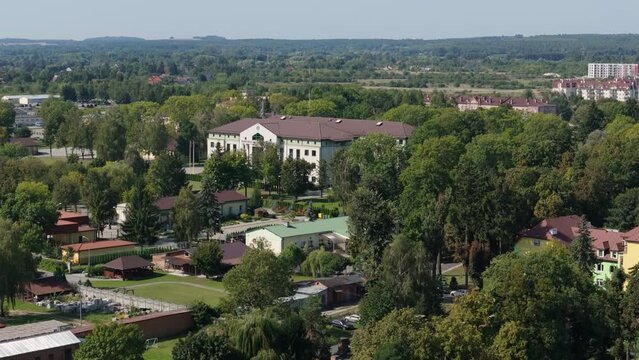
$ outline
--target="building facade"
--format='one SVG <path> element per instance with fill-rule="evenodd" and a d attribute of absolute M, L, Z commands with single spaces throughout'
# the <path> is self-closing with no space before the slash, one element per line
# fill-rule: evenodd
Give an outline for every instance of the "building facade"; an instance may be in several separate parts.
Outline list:
<path fill-rule="evenodd" d="M 377 133 L 389 135 L 395 137 L 400 145 L 404 145 L 414 128 L 401 122 L 327 118 L 295 116 L 273 116 L 265 119 L 242 119 L 211 130 L 208 136 L 207 147 L 207 153 L 209 157 L 219 152 L 234 151 L 243 151 L 251 158 L 262 150 L 266 143 L 276 146 L 282 159 L 287 157 L 301 159 L 316 165 L 309 180 L 316 183 L 319 171 L 319 164 L 321 160 L 329 161 L 337 151 L 345 147 L 358 138 Z"/>
<path fill-rule="evenodd" d="M 624 102 L 630 99 L 638 99 L 639 95 L 638 91 L 637 80 L 628 78 L 609 80 L 583 79 L 565 79 L 554 81 L 552 90 L 553 92 L 562 94 L 568 97 L 581 97 L 586 100 L 595 101 L 605 99 L 614 99 L 618 101 Z"/>
<path fill-rule="evenodd" d="M 588 78 L 627 78 L 625 77 L 633 78 L 637 78 L 639 75 L 639 64 L 628 64 L 596 63 L 588 63 Z"/>
<path fill-rule="evenodd" d="M 328 251 L 341 251 L 345 252 L 347 249 L 347 242 L 350 236 L 347 223 L 349 217 L 337 217 L 335 218 L 304 222 L 290 223 L 283 225 L 275 225 L 249 231 L 246 234 L 246 245 L 255 247 L 262 240 L 265 246 L 270 249 L 278 256 L 287 245 L 293 244 L 301 248 L 315 249 L 322 246 Z"/>
<path fill-rule="evenodd" d="M 557 114 L 558 112 L 556 105 L 540 99 L 512 98 L 513 97 L 504 98 L 485 96 L 456 96 L 449 99 L 456 103 L 459 111 L 469 111 L 481 109 L 490 109 L 505 106 L 509 106 L 518 111 L 525 113 L 540 113 Z M 424 97 L 424 104 L 428 107 L 431 103 L 431 98 L 429 94 Z"/>

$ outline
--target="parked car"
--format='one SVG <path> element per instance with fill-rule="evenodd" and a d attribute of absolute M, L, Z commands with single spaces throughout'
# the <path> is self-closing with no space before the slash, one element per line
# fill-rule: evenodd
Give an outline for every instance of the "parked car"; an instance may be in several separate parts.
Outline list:
<path fill-rule="evenodd" d="M 353 315 L 349 315 L 344 318 L 346 320 L 349 322 L 359 322 L 361 319 L 360 315 L 356 314 L 351 314 Z"/>
<path fill-rule="evenodd" d="M 463 296 L 468 294 L 468 291 L 465 289 L 457 289 L 459 290 L 454 290 L 450 292 L 450 296 L 452 297 L 456 297 Z"/>
<path fill-rule="evenodd" d="M 344 319 L 340 320 L 333 320 L 331 321 L 331 325 L 334 327 L 343 329 L 344 330 L 353 330 L 354 328 L 354 326 L 349 322 Z"/>

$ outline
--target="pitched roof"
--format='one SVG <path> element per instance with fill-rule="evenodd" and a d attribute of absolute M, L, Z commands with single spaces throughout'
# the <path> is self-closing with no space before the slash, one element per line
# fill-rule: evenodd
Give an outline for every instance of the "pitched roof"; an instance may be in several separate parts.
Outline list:
<path fill-rule="evenodd" d="M 248 198 L 237 192 L 233 190 L 225 190 L 220 192 L 215 193 L 217 203 L 220 204 L 228 203 L 229 202 L 244 201 L 248 200 Z M 174 208 L 177 196 L 169 196 L 157 199 L 154 204 L 159 210 L 164 211 L 170 210 Z"/>
<path fill-rule="evenodd" d="M 560 241 L 565 244 L 569 244 L 576 235 L 574 231 L 582 221 L 580 217 L 575 215 L 571 215 L 565 216 L 545 219 L 533 227 L 533 228 L 521 231 L 519 235 L 523 237 L 528 237 L 538 239 L 548 240 L 555 239 Z"/>
<path fill-rule="evenodd" d="M 231 243 L 227 243 L 220 245 L 223 253 L 223 257 L 220 263 L 227 265 L 237 265 L 241 263 L 241 259 L 247 251 L 248 247 L 244 243 L 240 242 L 235 242 Z"/>
<path fill-rule="evenodd" d="M 363 276 L 358 275 L 342 275 L 336 276 L 331 278 L 317 279 L 315 284 L 320 284 L 328 288 L 333 288 L 341 286 L 349 285 L 354 284 L 360 284 L 364 282 Z"/>
<path fill-rule="evenodd" d="M 57 332 L 33 337 L 16 340 L 4 343 L 0 345 L 0 358 L 11 357 L 17 357 L 21 355 L 35 353 L 52 349 L 80 344 L 80 340 L 70 331 Z"/>
<path fill-rule="evenodd" d="M 152 266 L 151 262 L 148 261 L 136 255 L 131 255 L 129 256 L 124 256 L 116 259 L 109 262 L 104 265 L 105 268 L 123 271 L 142 268 L 146 268 Z"/>
<path fill-rule="evenodd" d="M 39 322 L 7 327 L 0 330 L 0 343 L 25 338 L 57 332 L 70 326 L 62 322 L 55 320 L 48 320 Z"/>
<path fill-rule="evenodd" d="M 73 291 L 73 289 L 64 276 L 60 277 L 51 276 L 53 277 L 48 277 L 36 279 L 30 282 L 25 285 L 25 291 L 34 295 L 39 296 L 43 296 L 47 295 L 56 294 Z"/>
<path fill-rule="evenodd" d="M 296 116 L 273 116 L 265 119 L 248 118 L 239 120 L 213 129 L 209 133 L 238 135 L 243 131 L 256 124 L 260 124 L 278 136 L 285 138 L 316 140 L 350 141 L 356 138 L 376 133 L 387 134 L 399 139 L 407 139 L 415 128 L 410 125 L 400 122 L 353 119 L 340 119 L 320 117 Z"/>
<path fill-rule="evenodd" d="M 74 252 L 83 251 L 102 249 L 111 248 L 130 246 L 136 245 L 137 243 L 123 240 L 106 240 L 104 241 L 99 241 L 87 243 L 78 243 L 69 245 L 64 247 L 65 248 L 71 247 Z"/>
<path fill-rule="evenodd" d="M 632 229 L 625 233 L 624 232 L 624 237 L 626 241 L 631 242 L 639 242 L 639 227 L 636 227 Z"/>
<path fill-rule="evenodd" d="M 605 229 L 591 228 L 590 231 L 591 236 L 594 240 L 592 247 L 598 250 L 602 250 L 606 252 L 604 256 L 599 256 L 600 260 L 617 261 L 617 259 L 611 256 L 611 252 L 624 252 L 624 241 L 625 233 L 613 230 Z"/>
<path fill-rule="evenodd" d="M 346 238 L 350 237 L 348 229 L 348 217 L 344 216 L 345 217 L 338 217 L 313 221 L 297 222 L 291 222 L 284 225 L 272 225 L 247 231 L 247 233 L 260 230 L 266 230 L 282 238 L 313 234 L 332 233 L 336 233 Z"/>
<path fill-rule="evenodd" d="M 22 137 L 18 138 L 11 138 L 9 139 L 9 143 L 23 145 L 21 146 L 28 147 L 38 147 L 38 145 L 37 141 L 31 138 L 27 138 Z"/>

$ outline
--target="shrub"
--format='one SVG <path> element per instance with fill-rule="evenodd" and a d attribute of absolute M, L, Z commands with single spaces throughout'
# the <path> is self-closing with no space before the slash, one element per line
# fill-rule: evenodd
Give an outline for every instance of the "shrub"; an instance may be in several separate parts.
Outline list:
<path fill-rule="evenodd" d="M 104 266 L 102 265 L 93 265 L 91 266 L 86 268 L 87 275 L 91 277 L 102 276 L 104 271 Z"/>
<path fill-rule="evenodd" d="M 190 306 L 190 308 L 195 325 L 195 329 L 198 330 L 204 328 L 212 323 L 214 318 L 216 318 L 220 315 L 218 310 L 205 303 L 201 301 L 198 301 Z"/>
<path fill-rule="evenodd" d="M 56 272 L 56 271 L 59 267 L 66 268 L 66 263 L 63 261 L 55 259 L 46 258 L 42 258 L 39 263 L 38 266 L 39 269 L 54 273 Z"/>
<path fill-rule="evenodd" d="M 348 259 L 340 255 L 326 251 L 322 248 L 310 252 L 307 257 L 301 265 L 302 272 L 307 275 L 314 276 L 328 276 L 333 275 L 344 270 L 349 263 Z"/>
<path fill-rule="evenodd" d="M 456 277 L 453 276 L 450 280 L 449 285 L 450 290 L 457 290 L 458 288 L 458 283 Z"/>

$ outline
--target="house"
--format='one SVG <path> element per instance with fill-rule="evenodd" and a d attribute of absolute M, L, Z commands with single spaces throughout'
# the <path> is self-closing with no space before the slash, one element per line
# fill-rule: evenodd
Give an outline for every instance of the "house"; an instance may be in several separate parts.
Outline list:
<path fill-rule="evenodd" d="M 574 215 L 557 217 L 545 219 L 530 229 L 524 230 L 519 233 L 520 238 L 514 246 L 514 252 L 524 252 L 537 251 L 542 248 L 553 244 L 564 246 L 569 246 L 574 239 L 578 236 L 581 217 Z M 611 278 L 615 270 L 622 266 L 622 258 L 624 255 L 624 243 L 628 237 L 627 233 L 611 229 L 606 229 L 596 228 L 589 225 L 589 232 L 594 241 L 592 245 L 593 251 L 596 255 L 599 261 L 593 270 L 594 282 L 601 286 L 606 280 Z"/>
<path fill-rule="evenodd" d="M 52 97 L 59 98 L 59 95 L 38 94 L 39 95 L 11 95 L 3 96 L 0 100 L 12 102 L 15 105 L 29 105 L 31 106 L 36 105 L 40 105 L 44 101 Z"/>
<path fill-rule="evenodd" d="M 629 275 L 633 268 L 639 266 L 639 226 L 630 230 L 624 234 L 624 251 L 622 256 L 621 263 L 627 275 Z"/>
<path fill-rule="evenodd" d="M 352 275 L 342 275 L 314 280 L 311 284 L 297 288 L 294 295 L 286 299 L 295 306 L 300 306 L 307 298 L 316 296 L 320 298 L 324 308 L 329 309 L 344 305 L 355 303 L 361 299 L 364 294 L 364 279 L 359 275 L 356 274 Z"/>
<path fill-rule="evenodd" d="M 45 231 L 48 238 L 58 245 L 64 245 L 85 242 L 94 242 L 97 238 L 97 230 L 90 225 L 90 221 L 88 215 L 75 212 L 59 211 L 59 215 L 58 219 L 52 228 L 50 228 Z"/>
<path fill-rule="evenodd" d="M 502 106 L 509 106 L 518 111 L 526 113 L 541 113 L 556 114 L 558 113 L 557 106 L 541 99 L 515 98 L 509 97 L 505 98 L 486 96 L 456 96 L 449 99 L 452 100 L 457 104 L 457 108 L 461 111 L 469 111 L 473 110 L 498 108 Z M 431 96 L 427 94 L 424 98 L 424 104 L 428 107 L 431 103 Z"/>
<path fill-rule="evenodd" d="M 124 256 L 111 261 L 103 265 L 104 269 L 104 276 L 110 278 L 115 278 L 124 280 L 142 278 L 151 276 L 153 274 L 152 263 L 136 255 L 129 256 Z"/>
<path fill-rule="evenodd" d="M 172 251 L 162 254 L 156 254 L 152 256 L 152 262 L 155 267 L 161 269 L 179 271 L 189 274 L 197 274 L 197 268 L 192 263 L 191 258 L 196 248 L 189 248 Z M 221 246 L 223 256 L 221 261 L 222 271 L 229 269 L 234 266 L 240 264 L 242 258 L 248 249 L 248 248 L 244 243 L 238 242 L 220 244 Z"/>
<path fill-rule="evenodd" d="M 70 258 L 73 264 L 85 264 L 90 263 L 91 256 L 109 255 L 132 251 L 135 249 L 136 243 L 122 240 L 106 240 L 104 241 L 88 242 L 72 244 L 62 248 L 62 258 Z M 72 255 L 69 254 L 69 249 L 72 253 Z"/>
<path fill-rule="evenodd" d="M 162 77 L 156 75 L 152 75 L 147 79 L 147 83 L 150 85 L 156 85 L 161 83 L 162 81 Z"/>
<path fill-rule="evenodd" d="M 568 97 L 581 97 L 586 100 L 593 101 L 604 99 L 615 99 L 621 102 L 624 102 L 630 99 L 637 99 L 639 96 L 639 91 L 638 80 L 633 78 L 599 79 L 587 79 L 579 78 L 577 79 L 562 79 L 553 81 L 552 92 L 562 94 Z"/>
<path fill-rule="evenodd" d="M 335 217 L 337 218 L 323 219 L 314 221 L 287 223 L 284 225 L 274 225 L 248 231 L 246 234 L 246 243 L 250 246 L 256 246 L 258 242 L 264 241 L 266 246 L 272 250 L 278 256 L 288 244 L 294 244 L 301 248 L 307 247 L 311 249 L 318 248 L 321 246 L 330 251 L 335 251 L 346 252 L 347 248 L 347 242 L 350 236 L 348 229 L 348 217 Z"/>
<path fill-rule="evenodd" d="M 264 119 L 246 118 L 210 130 L 207 143 L 207 153 L 209 157 L 220 151 L 243 151 L 250 158 L 262 151 L 263 143 L 269 143 L 277 147 L 281 159 L 288 157 L 304 160 L 316 166 L 308 179 L 313 182 L 317 182 L 319 171 L 320 160 L 330 161 L 333 155 L 339 150 L 350 145 L 355 139 L 372 134 L 386 134 L 396 138 L 399 145 L 404 145 L 415 128 L 402 122 L 346 119 L 300 116 L 272 116 Z"/>
<path fill-rule="evenodd" d="M 241 214 L 246 212 L 248 205 L 248 198 L 241 194 L 233 190 L 225 190 L 215 194 L 217 203 L 218 203 L 223 218 L 236 218 Z M 160 222 L 168 228 L 172 228 L 173 209 L 178 196 L 161 197 L 155 201 L 154 204 L 159 211 Z M 116 214 L 118 223 L 123 223 L 126 219 L 126 203 L 121 203 L 116 206 Z"/>
<path fill-rule="evenodd" d="M 27 149 L 30 155 L 35 156 L 33 155 L 38 155 L 39 151 L 38 148 L 38 144 L 36 140 L 32 138 L 15 138 L 15 137 L 9 139 L 9 143 L 12 144 L 16 144 L 21 146 Z"/>
<path fill-rule="evenodd" d="M 23 290 L 23 299 L 30 301 L 38 301 L 46 298 L 69 294 L 74 292 L 73 287 L 68 282 L 64 276 L 53 276 L 49 277 L 45 277 L 36 279 L 26 284 Z"/>
<path fill-rule="evenodd" d="M 56 320 L 45 321 L 21 325 L 5 327 L 0 329 L 0 358 L 7 360 L 42 360 L 46 359 L 57 360 L 68 360 L 72 359 L 73 351 L 78 348 L 80 341 L 70 330 L 71 326 Z"/>

